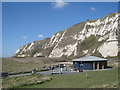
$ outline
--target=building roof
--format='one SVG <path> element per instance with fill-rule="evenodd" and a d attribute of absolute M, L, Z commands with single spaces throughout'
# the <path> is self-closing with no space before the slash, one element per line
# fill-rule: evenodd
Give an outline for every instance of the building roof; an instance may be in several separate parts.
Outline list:
<path fill-rule="evenodd" d="M 94 56 L 86 55 L 86 56 L 79 58 L 71 60 L 73 61 L 107 61 L 107 59 L 101 58 Z"/>

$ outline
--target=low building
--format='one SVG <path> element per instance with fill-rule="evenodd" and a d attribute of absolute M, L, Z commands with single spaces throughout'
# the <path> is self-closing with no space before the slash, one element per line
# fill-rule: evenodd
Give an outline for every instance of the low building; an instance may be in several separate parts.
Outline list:
<path fill-rule="evenodd" d="M 99 69 L 97 70 L 101 69 L 105 69 L 107 66 L 107 59 L 101 58 L 94 56 L 86 55 L 86 56 L 79 58 L 71 60 L 73 61 L 73 68 L 76 69 L 89 70 L 94 70 Z"/>

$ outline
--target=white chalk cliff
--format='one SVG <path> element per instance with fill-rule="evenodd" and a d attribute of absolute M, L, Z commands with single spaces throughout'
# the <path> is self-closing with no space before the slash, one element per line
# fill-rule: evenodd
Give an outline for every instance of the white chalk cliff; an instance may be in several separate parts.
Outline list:
<path fill-rule="evenodd" d="M 38 56 L 52 57 L 56 58 L 57 57 L 78 57 L 86 54 L 89 53 L 96 56 L 107 57 L 112 57 L 117 56 L 119 51 L 120 51 L 119 46 L 119 30 L 118 26 L 119 16 L 120 13 L 116 12 L 108 15 L 103 18 L 96 20 L 88 20 L 72 26 L 69 28 L 63 31 L 58 32 L 49 38 L 43 40 L 37 41 L 33 41 L 33 42 L 23 46 L 18 49 L 14 55 L 16 57 L 40 57 Z"/>

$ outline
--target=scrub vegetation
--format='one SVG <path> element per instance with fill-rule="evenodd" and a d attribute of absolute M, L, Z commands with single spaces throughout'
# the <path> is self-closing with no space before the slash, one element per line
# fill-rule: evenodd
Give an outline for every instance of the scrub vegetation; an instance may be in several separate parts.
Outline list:
<path fill-rule="evenodd" d="M 82 45 L 82 46 L 88 49 L 90 49 L 93 45 L 94 47 L 94 45 L 96 42 L 96 37 L 93 35 L 92 35 L 80 44 Z"/>
<path fill-rule="evenodd" d="M 30 71 L 35 68 L 38 69 L 40 69 L 40 67 L 42 64 L 42 62 L 40 63 L 26 62 L 19 61 L 16 59 L 12 60 L 14 59 L 2 59 L 2 72 L 14 73 L 24 71 Z"/>

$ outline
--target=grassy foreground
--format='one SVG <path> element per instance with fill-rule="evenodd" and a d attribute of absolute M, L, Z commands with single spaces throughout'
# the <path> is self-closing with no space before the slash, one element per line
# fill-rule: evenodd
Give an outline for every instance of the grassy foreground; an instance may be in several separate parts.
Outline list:
<path fill-rule="evenodd" d="M 34 85 L 28 86 L 22 86 L 22 88 L 117 88 L 118 86 L 118 70 L 117 68 L 112 70 L 96 71 L 89 71 L 87 72 L 89 77 L 90 78 L 86 78 L 85 75 L 87 74 L 83 73 L 76 74 L 60 75 L 54 75 L 52 76 L 53 80 L 52 80 L 49 82 L 48 82 L 41 84 Z"/>
<path fill-rule="evenodd" d="M 26 86 L 30 85 L 41 84 L 47 82 L 45 81 L 49 81 L 53 78 L 47 76 L 39 75 L 30 75 L 26 76 L 21 76 L 13 77 L 9 78 L 9 77 L 3 79 L 2 86 L 5 88 L 15 88 L 24 86 L 28 85 Z"/>

